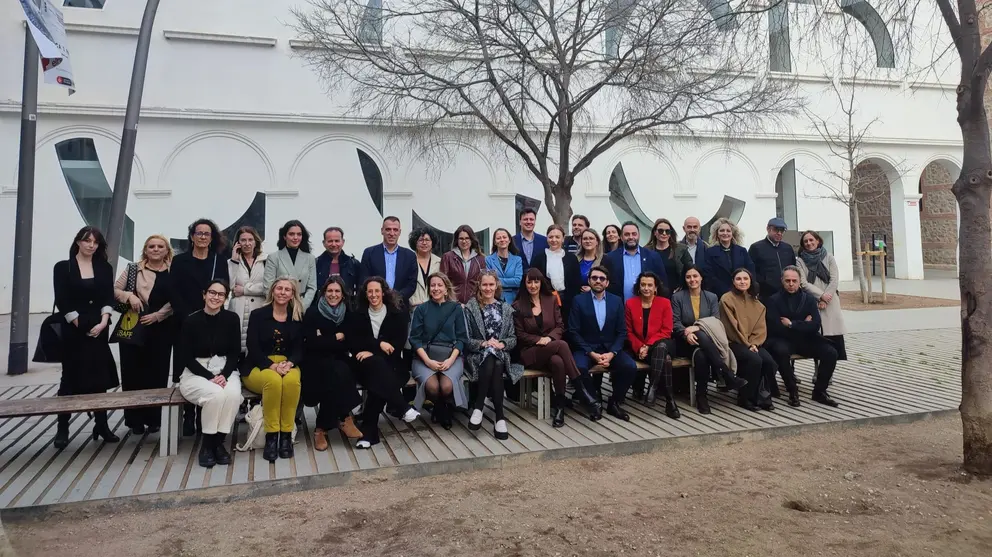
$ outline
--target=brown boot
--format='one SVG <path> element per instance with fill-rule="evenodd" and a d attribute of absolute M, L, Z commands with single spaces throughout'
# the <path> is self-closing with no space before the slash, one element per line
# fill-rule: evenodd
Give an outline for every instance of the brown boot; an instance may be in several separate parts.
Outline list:
<path fill-rule="evenodd" d="M 361 431 L 354 423 L 352 416 L 348 416 L 340 422 L 339 429 L 350 439 L 359 439 L 363 435 Z"/>
<path fill-rule="evenodd" d="M 318 451 L 326 451 L 328 447 L 328 442 L 325 430 L 317 427 L 314 431 L 314 448 Z"/>

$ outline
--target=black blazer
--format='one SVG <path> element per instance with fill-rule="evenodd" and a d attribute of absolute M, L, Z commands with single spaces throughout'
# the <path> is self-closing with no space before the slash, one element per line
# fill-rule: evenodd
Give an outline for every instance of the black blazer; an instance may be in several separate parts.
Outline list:
<path fill-rule="evenodd" d="M 396 256 L 395 280 L 393 287 L 401 296 L 401 301 L 405 305 L 416 290 L 418 269 L 416 254 L 410 249 L 398 245 Z M 358 283 L 358 289 L 366 278 L 374 276 L 386 277 L 385 249 L 382 243 L 369 247 L 364 250 L 361 261 L 362 274 L 361 279 Z"/>
<path fill-rule="evenodd" d="M 585 284 L 582 279 L 581 272 L 578 260 L 575 256 L 566 252 L 563 262 L 565 285 L 565 289 L 564 293 L 560 293 L 562 305 L 564 309 L 563 314 L 567 314 L 569 308 L 571 307 L 573 299 L 581 292 L 581 287 Z M 530 267 L 539 269 L 547 278 L 547 255 L 544 250 L 536 251 L 536 241 L 535 243 L 535 251 L 531 262 Z"/>
<path fill-rule="evenodd" d="M 295 365 L 299 365 L 303 358 L 304 340 L 303 322 L 291 320 L 292 308 L 289 309 L 290 316 L 285 323 L 278 322 L 274 319 L 272 305 L 265 305 L 251 312 L 248 323 L 246 339 L 247 356 L 244 361 L 243 375 L 247 376 L 254 368 L 265 369 L 271 364 L 270 355 L 280 353 Z M 271 335 L 272 328 L 278 325 L 284 336 L 281 350 L 276 352 L 274 339 Z"/>
<path fill-rule="evenodd" d="M 380 328 L 378 336 L 373 335 L 371 320 L 366 310 L 361 308 L 349 313 L 347 325 L 346 340 L 352 354 L 356 356 L 359 352 L 366 351 L 385 357 L 396 368 L 402 365 L 401 353 L 407 341 L 408 336 L 410 315 L 408 311 L 389 308 Z M 387 355 L 381 350 L 379 343 L 384 341 L 392 345 L 395 349 L 391 355 Z"/>
<path fill-rule="evenodd" d="M 87 331 L 100 322 L 105 308 L 113 308 L 116 302 L 114 295 L 114 271 L 109 262 L 93 259 L 93 266 L 95 289 L 83 289 L 79 266 L 75 257 L 55 263 L 53 271 L 53 282 L 56 307 L 60 316 L 68 322 L 73 320 L 65 318 L 73 313 L 78 314 L 79 329 Z"/>

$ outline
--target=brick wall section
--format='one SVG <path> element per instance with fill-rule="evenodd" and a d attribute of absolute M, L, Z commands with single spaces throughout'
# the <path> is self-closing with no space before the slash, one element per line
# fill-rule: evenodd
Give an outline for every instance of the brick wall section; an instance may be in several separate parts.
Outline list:
<path fill-rule="evenodd" d="M 957 203 L 950 190 L 954 179 L 946 169 L 935 161 L 925 168 L 920 181 L 921 198 L 920 211 L 923 258 L 925 266 L 940 268 L 950 268 L 956 266 L 957 224 Z"/>
<path fill-rule="evenodd" d="M 855 183 L 861 184 L 856 194 L 859 201 L 861 230 L 859 239 L 852 238 L 854 252 L 861 251 L 866 243 L 871 243 L 872 234 L 879 236 L 884 234 L 887 239 L 888 251 L 891 257 L 895 254 L 893 247 L 898 240 L 893 237 L 890 184 L 882 169 L 878 165 L 868 162 L 863 162 L 855 170 L 856 174 Z"/>

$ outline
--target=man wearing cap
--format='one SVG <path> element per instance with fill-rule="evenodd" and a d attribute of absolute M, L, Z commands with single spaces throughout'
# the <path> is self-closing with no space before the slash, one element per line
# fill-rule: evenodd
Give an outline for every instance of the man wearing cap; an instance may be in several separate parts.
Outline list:
<path fill-rule="evenodd" d="M 777 217 L 768 221 L 766 238 L 753 243 L 749 248 L 748 253 L 755 266 L 757 279 L 759 286 L 759 297 L 766 300 L 781 289 L 783 271 L 786 267 L 796 265 L 795 251 L 792 246 L 782 241 L 783 235 L 787 228 L 785 221 L 781 218 Z"/>

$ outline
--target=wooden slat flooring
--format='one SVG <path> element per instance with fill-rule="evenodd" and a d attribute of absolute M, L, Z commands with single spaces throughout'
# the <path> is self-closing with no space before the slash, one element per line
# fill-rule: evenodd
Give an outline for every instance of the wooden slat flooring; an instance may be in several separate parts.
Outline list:
<path fill-rule="evenodd" d="M 919 413 L 957 408 L 960 397 L 960 331 L 952 329 L 852 334 L 846 337 L 849 360 L 839 364 L 830 392 L 842 405 L 835 409 L 811 402 L 813 362 L 796 362 L 803 404 L 800 408 L 789 408 L 783 398 L 774 412 L 750 412 L 735 406 L 733 394 L 709 391 L 713 414 L 704 416 L 689 406 L 685 395 L 678 399 L 683 418 L 676 421 L 665 417 L 663 402 L 651 408 L 628 400 L 629 423 L 606 416 L 599 422 L 590 422 L 579 409 L 569 411 L 565 427 L 553 429 L 549 421 L 538 421 L 534 413 L 507 401 L 506 414 L 510 424 L 510 439 L 502 443 L 493 436 L 494 411 L 487 407 L 482 430 L 469 431 L 467 417 L 459 413 L 450 432 L 431 423 L 427 415 L 411 425 L 389 416 L 381 416 L 382 443 L 370 451 L 357 451 L 340 432 L 329 432 L 329 450 L 315 451 L 311 437 L 316 417 L 314 409 L 307 407 L 294 458 L 271 464 L 261 458 L 261 451 L 235 452 L 232 447 L 245 439 L 244 423 L 227 441 L 233 457 L 232 465 L 205 470 L 196 463 L 198 440 L 182 439 L 177 456 L 159 457 L 159 434 L 132 436 L 124 425 L 122 411 L 110 412 L 110 425 L 123 440 L 111 446 L 91 438 L 93 422 L 86 414 L 73 415 L 68 449 L 57 451 L 50 445 L 55 432 L 55 416 L 27 416 L 0 420 L 0 509 L 141 495 L 342 472 L 651 439 L 689 436 Z M 56 385 L 15 386 L 0 391 L 0 400 L 29 400 L 55 396 Z M 676 384 L 686 388 L 687 374 L 676 371 Z M 603 391 L 611 390 L 607 379 Z"/>

